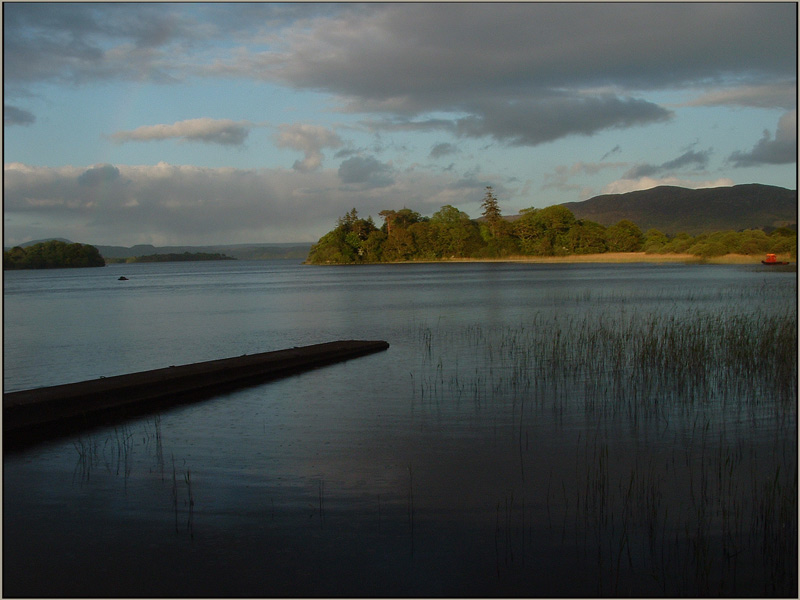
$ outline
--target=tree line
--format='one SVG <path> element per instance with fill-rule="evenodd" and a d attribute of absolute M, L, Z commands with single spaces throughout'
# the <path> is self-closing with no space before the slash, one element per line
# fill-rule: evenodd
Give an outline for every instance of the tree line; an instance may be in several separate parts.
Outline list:
<path fill-rule="evenodd" d="M 25 248 L 17 246 L 3 252 L 3 269 L 33 269 L 102 267 L 106 264 L 98 249 L 92 245 L 52 240 L 35 244 Z"/>
<path fill-rule="evenodd" d="M 686 253 L 701 257 L 712 257 L 732 253 L 757 255 L 769 252 L 796 257 L 797 233 L 787 228 L 779 228 L 768 234 L 762 230 L 727 231 L 691 236 L 685 233 L 669 236 L 655 229 L 644 232 L 627 218 L 607 227 L 585 219 L 577 219 L 569 209 L 560 205 L 522 210 L 514 220 L 504 219 L 492 188 L 488 186 L 482 204 L 482 219 L 476 220 L 452 206 L 446 205 L 430 217 L 424 217 L 412 209 L 384 210 L 378 214 L 385 221 L 379 228 L 371 218 L 360 218 L 355 208 L 337 220 L 336 227 L 312 246 L 306 262 L 313 264 L 338 264 L 438 260 L 457 258 L 501 258 L 515 256 L 561 256 L 615 252 Z"/>

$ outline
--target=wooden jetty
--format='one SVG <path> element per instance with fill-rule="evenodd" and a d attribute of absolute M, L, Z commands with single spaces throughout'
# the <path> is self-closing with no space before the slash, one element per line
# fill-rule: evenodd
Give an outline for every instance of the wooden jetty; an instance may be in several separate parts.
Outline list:
<path fill-rule="evenodd" d="M 28 444 L 94 426 L 108 424 L 119 419 L 147 413 L 175 404 L 197 401 L 227 391 L 384 350 L 390 346 L 384 341 L 343 340 L 263 353 L 170 367 L 74 383 L 7 393 L 3 395 L 3 434 L 5 449 Z"/>

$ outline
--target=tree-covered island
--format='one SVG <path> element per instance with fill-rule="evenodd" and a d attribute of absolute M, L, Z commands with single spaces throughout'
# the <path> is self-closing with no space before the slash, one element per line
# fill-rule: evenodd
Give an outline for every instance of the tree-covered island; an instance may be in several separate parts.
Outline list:
<path fill-rule="evenodd" d="M 28 269 L 103 267 L 106 263 L 96 247 L 87 244 L 69 243 L 57 240 L 52 240 L 25 247 L 16 246 L 7 251 L 3 252 L 3 270 Z"/>
<path fill-rule="evenodd" d="M 487 188 L 482 204 L 482 218 L 475 220 L 453 206 L 446 205 L 428 218 L 408 208 L 381 211 L 379 215 L 384 221 L 381 227 L 376 226 L 371 216 L 366 219 L 360 218 L 355 208 L 337 220 L 336 227 L 311 247 L 306 264 L 346 264 L 415 261 L 440 261 L 454 259 L 499 259 L 520 256 L 543 257 L 597 254 L 612 252 L 644 252 L 654 254 L 689 254 L 704 258 L 735 254 L 755 255 L 773 253 L 796 257 L 797 235 L 792 229 L 778 228 L 768 234 L 760 229 L 706 233 L 695 236 L 682 233 L 669 236 L 654 228 L 644 232 L 634 223 L 626 219 L 608 227 L 585 219 L 577 219 L 569 209 L 560 205 L 522 210 L 519 215 L 509 219 L 502 216 L 497 199 L 491 187 Z"/>

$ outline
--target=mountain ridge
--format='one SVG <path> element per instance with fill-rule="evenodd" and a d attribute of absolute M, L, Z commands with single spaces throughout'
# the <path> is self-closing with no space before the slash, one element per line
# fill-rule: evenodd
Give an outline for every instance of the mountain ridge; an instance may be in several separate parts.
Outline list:
<path fill-rule="evenodd" d="M 797 191 L 775 186 L 760 184 L 742 184 L 728 187 L 691 189 L 675 186 L 663 186 L 619 194 L 600 195 L 581 202 L 562 203 L 579 219 L 587 219 L 605 226 L 613 225 L 624 219 L 634 222 L 643 232 L 654 228 L 668 235 L 683 233 L 694 235 L 716 231 L 752 229 L 769 229 L 797 225 Z"/>

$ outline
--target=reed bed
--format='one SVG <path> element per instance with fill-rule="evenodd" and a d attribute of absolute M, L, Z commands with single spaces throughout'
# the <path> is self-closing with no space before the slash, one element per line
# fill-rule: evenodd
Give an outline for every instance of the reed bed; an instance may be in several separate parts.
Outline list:
<path fill-rule="evenodd" d="M 723 409 L 776 412 L 778 416 L 793 408 L 797 393 L 797 314 L 732 314 L 696 311 L 684 317 L 631 311 L 547 316 L 538 312 L 530 322 L 498 329 L 472 325 L 457 331 L 443 331 L 440 336 L 429 327 L 420 327 L 418 338 L 422 346 L 422 372 L 434 370 L 416 378 L 415 395 L 439 400 L 472 398 L 479 402 L 514 394 L 538 404 L 546 402 L 572 402 L 579 398 L 585 412 L 627 416 L 634 419 L 642 415 L 660 415 L 680 407 L 684 412 L 698 406 L 715 406 Z"/>
<path fill-rule="evenodd" d="M 509 564 L 514 551 L 521 556 L 535 544 L 534 529 L 545 528 L 568 555 L 578 556 L 577 568 L 595 572 L 597 595 L 797 595 L 797 314 L 792 303 L 776 311 L 770 289 L 727 290 L 728 298 L 703 298 L 696 308 L 653 311 L 629 298 L 598 298 L 589 291 L 559 299 L 559 309 L 544 309 L 515 326 L 466 325 L 458 330 L 418 325 L 419 369 L 411 375 L 414 402 L 454 414 L 470 412 L 496 424 L 500 415 L 509 439 L 507 461 L 520 461 L 517 497 L 538 498 L 538 502 L 514 503 L 513 490 L 491 501 L 497 571 L 536 567 Z M 541 470 L 524 468 L 547 443 L 558 443 L 560 453 L 575 456 L 574 469 L 559 463 L 543 480 Z M 545 419 L 556 430 L 567 420 L 585 424 L 576 439 L 565 427 L 562 441 L 531 443 L 529 432 Z"/>

